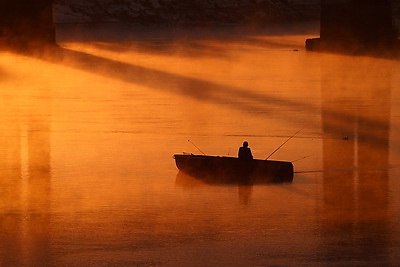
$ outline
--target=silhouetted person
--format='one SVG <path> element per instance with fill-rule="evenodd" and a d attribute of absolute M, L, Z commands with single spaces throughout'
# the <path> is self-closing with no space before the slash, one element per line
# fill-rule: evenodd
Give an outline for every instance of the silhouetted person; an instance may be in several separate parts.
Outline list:
<path fill-rule="evenodd" d="M 248 142 L 246 141 L 244 141 L 243 144 L 243 146 L 239 148 L 238 154 L 238 158 L 243 159 L 253 159 L 253 156 L 251 150 L 248 146 Z"/>

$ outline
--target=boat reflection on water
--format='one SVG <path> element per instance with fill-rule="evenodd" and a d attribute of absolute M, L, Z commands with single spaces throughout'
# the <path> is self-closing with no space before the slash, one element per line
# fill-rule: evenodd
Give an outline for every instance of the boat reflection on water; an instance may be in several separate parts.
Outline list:
<path fill-rule="evenodd" d="M 239 203 L 245 205 L 250 204 L 250 200 L 253 192 L 253 182 L 250 180 L 243 179 L 234 183 L 233 182 L 229 183 L 223 183 L 217 179 L 203 179 L 205 178 L 200 179 L 196 177 L 191 176 L 181 171 L 178 171 L 175 184 L 180 187 L 187 189 L 196 188 L 203 186 L 238 186 L 238 191 Z"/>
<path fill-rule="evenodd" d="M 186 173 L 180 170 L 179 170 L 176 176 L 176 184 L 186 187 L 192 187 L 203 185 L 231 185 L 235 186 L 238 185 L 251 186 L 255 184 L 252 180 L 247 177 L 241 177 L 243 178 L 238 177 L 234 180 L 227 180 L 225 176 L 221 178 L 217 176 L 194 176 Z"/>
<path fill-rule="evenodd" d="M 187 154 L 180 155 L 176 154 L 174 157 L 177 168 L 182 172 L 188 175 L 201 180 L 209 184 L 264 184 L 275 183 L 292 182 L 294 171 L 292 162 L 252 159 L 254 160 L 243 160 L 238 158 Z"/>

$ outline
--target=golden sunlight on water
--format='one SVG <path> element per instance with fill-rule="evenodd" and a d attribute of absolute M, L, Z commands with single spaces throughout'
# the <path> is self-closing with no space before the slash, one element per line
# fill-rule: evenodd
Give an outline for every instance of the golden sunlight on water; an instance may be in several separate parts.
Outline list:
<path fill-rule="evenodd" d="M 399 192 L 400 126 L 399 61 L 389 59 L 308 53 L 303 50 L 304 35 L 269 36 L 255 35 L 233 39 L 189 38 L 165 40 L 137 40 L 128 43 L 63 41 L 61 47 L 36 56 L 25 56 L 2 51 L 0 59 L 1 107 L 0 162 L 0 265 L 9 266 L 81 265 L 162 266 L 208 266 L 367 265 L 395 265 L 399 263 Z M 301 128 L 300 133 L 273 155 L 272 159 L 294 161 L 296 173 L 292 184 L 212 185 L 178 173 L 171 155 L 184 152 L 201 153 L 186 140 L 192 141 L 207 154 L 235 156 L 243 140 L 248 140 L 254 156 L 263 159 Z"/>

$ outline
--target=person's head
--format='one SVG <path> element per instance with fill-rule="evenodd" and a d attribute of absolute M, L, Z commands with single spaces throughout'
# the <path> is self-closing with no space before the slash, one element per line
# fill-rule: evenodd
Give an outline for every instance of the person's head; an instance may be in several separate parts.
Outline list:
<path fill-rule="evenodd" d="M 246 141 L 243 142 L 243 147 L 248 147 L 248 142 Z"/>

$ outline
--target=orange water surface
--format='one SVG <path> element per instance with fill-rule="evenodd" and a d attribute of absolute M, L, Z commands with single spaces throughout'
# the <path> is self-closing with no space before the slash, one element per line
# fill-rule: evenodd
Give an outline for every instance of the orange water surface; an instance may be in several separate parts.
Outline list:
<path fill-rule="evenodd" d="M 111 31 L 127 38 L 116 41 L 94 35 L 89 39 L 64 36 L 60 46 L 32 55 L 1 51 L 0 59 L 0 266 L 335 266 L 400 265 L 400 100 L 400 61 L 396 59 L 308 52 L 304 50 L 304 41 L 314 34 L 296 33 L 236 32 L 224 35 L 202 33 L 179 36 L 165 36 L 156 31 L 145 35 L 115 26 Z M 255 157 L 263 159 L 299 130 L 301 131 L 273 155 L 271 159 L 293 161 L 296 171 L 293 183 L 253 185 L 209 185 L 198 179 L 179 174 L 172 157 L 174 153 L 200 153 L 188 140 L 209 155 L 236 156 L 238 147 L 247 139 Z M 84 28 L 79 34 L 90 35 L 90 29 Z"/>

